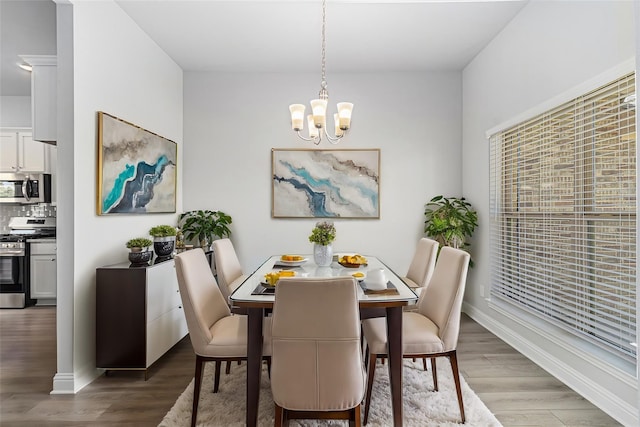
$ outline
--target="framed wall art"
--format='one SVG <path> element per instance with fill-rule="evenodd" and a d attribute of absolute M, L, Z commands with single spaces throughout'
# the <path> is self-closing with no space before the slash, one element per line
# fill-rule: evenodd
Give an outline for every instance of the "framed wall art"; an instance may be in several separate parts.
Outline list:
<path fill-rule="evenodd" d="M 380 149 L 331 150 L 292 149 L 272 149 L 272 218 L 379 218 Z"/>
<path fill-rule="evenodd" d="M 103 112 L 98 112 L 98 144 L 97 215 L 119 214 L 172 213 L 176 211 L 177 146 L 174 142 L 128 122 Z"/>

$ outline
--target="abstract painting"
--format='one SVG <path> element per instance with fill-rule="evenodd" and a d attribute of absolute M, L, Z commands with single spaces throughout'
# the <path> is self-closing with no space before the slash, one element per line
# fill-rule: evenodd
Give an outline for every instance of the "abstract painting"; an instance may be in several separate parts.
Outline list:
<path fill-rule="evenodd" d="M 97 215 L 114 214 L 168 213 L 176 211 L 176 169 L 177 147 L 176 143 L 123 120 L 103 112 L 98 112 L 98 180 Z"/>
<path fill-rule="evenodd" d="M 340 150 L 272 149 L 272 218 L 379 218 L 379 187 L 380 149 Z"/>

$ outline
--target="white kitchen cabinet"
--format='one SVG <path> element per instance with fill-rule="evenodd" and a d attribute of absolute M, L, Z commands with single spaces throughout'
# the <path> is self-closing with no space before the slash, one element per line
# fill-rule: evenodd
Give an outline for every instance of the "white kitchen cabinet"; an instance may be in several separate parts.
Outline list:
<path fill-rule="evenodd" d="M 30 297 L 37 300 L 37 305 L 55 305 L 56 301 L 57 271 L 57 262 L 56 245 L 55 241 L 45 242 L 30 242 L 30 249 L 31 253 L 30 262 Z"/>
<path fill-rule="evenodd" d="M 32 66 L 31 79 L 32 125 L 33 133 L 33 139 L 37 141 L 50 142 L 55 143 L 57 140 L 57 57 L 54 55 L 19 55 L 28 64 Z"/>
<path fill-rule="evenodd" d="M 103 267 L 96 269 L 96 367 L 108 370 L 145 370 L 186 335 L 188 331 L 184 312 L 178 287 L 174 261 L 170 260 L 148 266 L 130 267 L 129 263 Z"/>
<path fill-rule="evenodd" d="M 0 172 L 8 172 L 39 173 L 48 172 L 49 165 L 48 153 L 49 151 L 47 145 L 33 140 L 31 131 L 23 130 L 0 130 Z"/>

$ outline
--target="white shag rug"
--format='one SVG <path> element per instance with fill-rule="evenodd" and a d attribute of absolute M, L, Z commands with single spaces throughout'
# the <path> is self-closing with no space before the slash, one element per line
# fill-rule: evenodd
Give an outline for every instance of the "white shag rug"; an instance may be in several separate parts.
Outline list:
<path fill-rule="evenodd" d="M 461 426 L 459 409 L 450 364 L 446 358 L 438 358 L 437 364 L 439 391 L 433 392 L 432 372 L 422 370 L 422 360 L 404 359 L 403 380 L 404 426 L 424 427 L 429 426 L 446 427 Z M 212 394 L 213 384 L 214 363 L 209 362 L 205 366 L 197 420 L 197 426 L 245 426 L 246 376 L 246 362 L 239 366 L 234 361 L 230 375 L 225 375 L 223 362 L 219 392 Z M 374 381 L 368 427 L 392 426 L 392 414 L 387 366 L 378 362 Z M 466 419 L 466 427 L 500 427 L 500 423 L 468 385 L 461 376 L 461 382 Z M 192 381 L 160 423 L 158 427 L 190 427 L 194 381 Z M 258 420 L 258 427 L 273 426 L 274 408 L 266 367 L 263 363 Z M 348 425 L 348 421 L 334 420 L 290 420 L 290 426 L 315 427 Z M 364 417 L 364 405 L 361 416 Z"/>

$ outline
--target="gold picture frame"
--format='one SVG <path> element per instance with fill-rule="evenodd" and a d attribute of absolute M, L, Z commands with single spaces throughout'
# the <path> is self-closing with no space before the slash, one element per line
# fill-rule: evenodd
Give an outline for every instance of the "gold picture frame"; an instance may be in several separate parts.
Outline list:
<path fill-rule="evenodd" d="M 176 213 L 177 149 L 177 143 L 124 120 L 104 112 L 98 112 L 97 206 L 97 215 L 123 214 Z"/>

